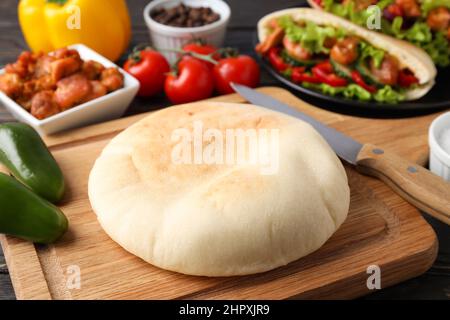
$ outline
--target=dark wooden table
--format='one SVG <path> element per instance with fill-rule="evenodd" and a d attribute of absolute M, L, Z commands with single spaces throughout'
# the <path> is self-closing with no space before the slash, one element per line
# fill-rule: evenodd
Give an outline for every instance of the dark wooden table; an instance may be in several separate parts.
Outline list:
<path fill-rule="evenodd" d="M 381 290 L 363 299 L 450 299 L 450 228 L 437 221 L 429 219 L 430 224 L 434 227 L 439 237 L 440 247 L 439 257 L 434 265 L 426 274 L 393 287 Z M 239 48 L 243 53 L 252 54 L 254 32 L 257 20 L 264 15 L 273 11 L 304 4 L 304 1 L 284 0 L 273 1 L 269 0 L 228 0 L 232 10 L 232 18 L 226 38 L 226 45 Z M 24 42 L 17 19 L 17 0 L 1 0 L 0 5 L 0 66 L 13 61 L 21 51 L 27 48 Z M 128 0 L 133 23 L 133 45 L 148 41 L 148 34 L 142 16 L 143 7 L 149 2 L 145 0 Z M 169 105 L 168 101 L 163 97 L 148 99 L 136 99 L 127 112 L 128 115 L 144 112 L 161 108 Z M 3 255 L 0 248 L 0 299 L 15 299 L 8 272 Z M 263 72 L 262 85 L 280 85 L 266 73 Z M 12 116 L 0 106 L 0 122 L 13 120 Z"/>

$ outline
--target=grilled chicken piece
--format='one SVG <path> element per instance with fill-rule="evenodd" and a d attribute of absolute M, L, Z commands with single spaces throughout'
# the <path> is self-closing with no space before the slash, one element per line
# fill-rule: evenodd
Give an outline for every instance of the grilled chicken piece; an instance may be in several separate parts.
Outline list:
<path fill-rule="evenodd" d="M 389 55 L 385 55 L 380 67 L 377 68 L 372 58 L 370 62 L 370 68 L 371 72 L 377 81 L 385 85 L 389 85 L 393 86 L 398 83 L 398 78 L 400 69 L 399 62 L 395 57 Z"/>
<path fill-rule="evenodd" d="M 60 112 L 61 111 L 58 105 L 54 99 L 54 92 L 49 90 L 45 90 L 47 91 L 42 91 L 38 93 L 32 98 L 31 103 L 31 114 L 38 119 L 42 120 Z"/>
<path fill-rule="evenodd" d="M 101 83 L 107 88 L 108 92 L 111 92 L 119 89 L 123 87 L 124 83 L 124 77 L 117 68 L 107 68 L 101 72 Z"/>
<path fill-rule="evenodd" d="M 23 83 L 20 77 L 17 73 L 5 73 L 1 75 L 0 76 L 0 90 L 2 91 L 11 98 L 19 97 L 22 92 L 23 88 Z"/>
<path fill-rule="evenodd" d="M 330 55 L 332 59 L 340 64 L 344 65 L 348 65 L 354 63 L 357 59 L 359 54 L 358 49 L 359 40 L 354 37 L 347 37 L 340 40 L 333 46 L 331 50 Z"/>
<path fill-rule="evenodd" d="M 450 24 L 450 10 L 444 7 L 439 7 L 430 11 L 427 18 L 427 23 L 430 28 L 434 31 L 446 31 Z"/>
<path fill-rule="evenodd" d="M 102 64 L 95 61 L 90 60 L 83 63 L 82 70 L 83 74 L 85 74 L 89 80 L 98 80 L 101 76 L 102 72 L 106 69 L 105 68 Z"/>
<path fill-rule="evenodd" d="M 57 87 L 54 98 L 56 102 L 60 107 L 62 111 L 66 110 L 76 105 L 83 101 L 91 93 L 92 87 L 90 82 L 84 74 L 78 73 L 61 80 L 57 83 Z"/>
<path fill-rule="evenodd" d="M 295 59 L 300 60 L 308 60 L 312 57 L 312 53 L 307 49 L 306 49 L 299 43 L 295 43 L 290 40 L 288 36 L 284 36 L 283 43 L 284 47 L 289 55 L 290 56 Z"/>
<path fill-rule="evenodd" d="M 270 35 L 261 43 L 256 46 L 255 50 L 259 53 L 263 55 L 267 54 L 268 51 L 272 48 L 277 46 L 281 43 L 283 39 L 285 34 L 284 30 L 280 27 L 276 21 L 276 20 L 271 21 L 271 25 L 274 29 Z"/>

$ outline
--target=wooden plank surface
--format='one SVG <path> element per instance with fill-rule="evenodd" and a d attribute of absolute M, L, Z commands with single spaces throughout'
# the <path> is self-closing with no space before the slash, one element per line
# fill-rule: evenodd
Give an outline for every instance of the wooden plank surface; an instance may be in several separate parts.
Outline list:
<path fill-rule="evenodd" d="M 17 298 L 24 299 L 139 299 L 276 299 L 301 298 L 354 298 L 368 293 L 366 268 L 370 265 L 379 265 L 382 271 L 382 285 L 386 287 L 425 272 L 432 265 L 437 253 L 437 244 L 434 232 L 417 211 L 378 180 L 360 175 L 352 168 L 346 167 L 351 189 L 351 202 L 349 216 L 337 233 L 318 251 L 285 267 L 261 274 L 243 277 L 219 278 L 192 277 L 162 270 L 148 264 L 128 253 L 115 243 L 103 232 L 91 208 L 87 195 L 87 180 L 93 163 L 103 148 L 114 135 L 146 115 L 139 115 L 46 138 L 47 143 L 66 175 L 67 194 L 61 206 L 70 221 L 70 231 L 54 245 L 34 247 L 30 243 L 4 236 L 2 243 L 11 271 Z M 365 124 L 365 119 L 351 119 L 309 106 L 281 88 L 261 88 L 262 91 L 303 110 L 318 119 L 342 131 L 355 136 Z M 68 279 L 66 270 L 76 265 L 81 271 L 81 288 L 75 290 L 67 287 Z M 242 102 L 240 96 L 233 95 L 216 98 L 221 101 Z"/>
<path fill-rule="evenodd" d="M 433 219 L 429 219 L 439 238 L 440 245 L 438 258 L 434 266 L 425 275 L 371 295 L 367 299 L 378 299 L 415 298 L 424 299 L 437 298 L 442 299 L 449 298 L 450 292 L 450 228 Z M 304 3 L 304 1 L 288 0 L 271 1 L 267 0 L 254 1 L 246 0 L 228 0 L 233 12 L 232 18 L 226 39 L 226 45 L 239 47 L 243 53 L 252 54 L 252 38 L 254 34 L 254 26 L 258 18 L 274 10 L 295 6 Z M 26 48 L 18 24 L 16 10 L 18 0 L 1 0 L 0 5 L 0 66 L 13 61 L 20 52 Z M 147 1 L 128 0 L 133 22 L 133 36 L 132 43 L 135 44 L 147 41 L 148 37 L 147 31 L 142 19 L 141 12 Z M 426 129 L 427 123 L 417 128 L 413 125 L 411 129 L 411 135 L 419 138 L 418 142 L 413 144 L 416 151 L 411 154 L 404 154 L 411 159 L 422 162 L 427 153 L 426 140 Z M 137 99 L 126 113 L 129 115 L 157 109 L 169 105 L 166 99 L 160 97 L 148 100 L 142 99 Z M 8 274 L 5 270 L 3 257 L 0 250 L 0 299 L 14 299 L 14 295 Z M 277 83 L 263 70 L 262 77 L 262 85 L 268 85 Z M 12 120 L 12 116 L 0 106 L 0 122 Z M 371 137 L 377 138 L 376 125 L 373 125 L 374 129 L 367 137 L 367 141 L 373 142 Z M 422 158 L 418 159 L 414 158 L 419 154 Z M 404 125 L 414 124 L 413 121 Z M 385 147 L 383 141 L 380 146 Z"/>

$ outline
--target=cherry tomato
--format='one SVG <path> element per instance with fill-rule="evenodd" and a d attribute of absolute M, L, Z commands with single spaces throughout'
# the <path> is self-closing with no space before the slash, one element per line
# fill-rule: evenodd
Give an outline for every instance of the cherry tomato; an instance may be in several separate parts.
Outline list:
<path fill-rule="evenodd" d="M 219 93 L 224 94 L 234 93 L 234 90 L 230 87 L 230 82 L 233 82 L 251 87 L 255 87 L 258 86 L 260 79 L 260 68 L 254 59 L 249 56 L 243 55 L 238 55 L 240 56 L 221 59 L 218 64 L 216 64 L 213 70 L 215 87 Z"/>
<path fill-rule="evenodd" d="M 216 52 L 219 50 L 215 47 L 216 46 L 201 43 L 201 42 L 196 41 L 198 42 L 194 42 L 186 44 L 182 49 L 182 51 L 195 53 L 203 55 L 211 55 L 213 59 L 218 60 L 220 59 L 220 54 Z M 214 68 L 214 64 L 210 62 L 204 61 L 205 65 L 206 63 L 210 68 Z"/>
<path fill-rule="evenodd" d="M 166 79 L 165 84 L 165 93 L 172 103 L 176 104 L 187 103 L 208 98 L 212 95 L 214 88 L 214 84 L 212 72 L 202 61 L 189 57 L 185 57 L 178 63 L 178 74 L 169 74 Z"/>
<path fill-rule="evenodd" d="M 139 96 L 149 97 L 157 94 L 163 91 L 166 74 L 171 71 L 169 64 L 163 55 L 156 51 L 150 49 L 146 49 L 141 51 L 135 51 L 124 64 L 124 69 L 136 78 L 140 83 L 140 89 L 138 93 Z"/>

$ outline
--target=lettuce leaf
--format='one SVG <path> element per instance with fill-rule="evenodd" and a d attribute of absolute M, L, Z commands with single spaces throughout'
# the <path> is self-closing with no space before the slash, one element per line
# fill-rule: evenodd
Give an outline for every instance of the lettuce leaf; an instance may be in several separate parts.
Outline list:
<path fill-rule="evenodd" d="M 407 40 L 415 44 L 428 43 L 432 41 L 433 37 L 432 32 L 427 23 L 418 21 L 414 23 L 411 27 L 405 30 L 402 30 L 403 21 L 403 17 L 396 17 L 393 22 L 390 31 L 396 38 L 403 39 Z"/>
<path fill-rule="evenodd" d="M 428 43 L 423 45 L 422 47 L 430 56 L 435 63 L 440 66 L 445 67 L 450 65 L 450 46 L 445 34 L 442 32 L 436 32 L 434 38 L 432 41 Z"/>
<path fill-rule="evenodd" d="M 367 26 L 367 22 L 369 18 L 374 14 L 373 10 L 357 10 L 356 8 L 355 1 L 349 1 L 344 4 L 338 1 L 330 0 L 324 0 L 323 3 L 324 10 L 332 13 L 341 17 L 347 18 L 354 23 L 363 26 Z M 378 7 L 382 10 L 390 4 L 394 2 L 394 0 L 382 0 L 377 3 Z"/>
<path fill-rule="evenodd" d="M 405 98 L 405 94 L 401 92 L 396 91 L 390 86 L 387 85 L 380 89 L 375 93 L 373 95 L 374 100 L 379 101 L 377 102 L 393 103 L 397 103 L 404 100 Z"/>
<path fill-rule="evenodd" d="M 385 55 L 385 53 L 383 50 L 379 49 L 376 48 L 364 41 L 361 41 L 359 45 L 360 54 L 360 58 L 358 58 L 362 61 L 364 61 L 369 57 L 373 59 L 376 68 L 380 68 L 380 67 Z"/>
<path fill-rule="evenodd" d="M 329 53 L 329 49 L 324 46 L 325 41 L 328 37 L 335 38 L 341 38 L 345 36 L 345 32 L 341 29 L 337 29 L 330 26 L 320 26 L 310 22 L 306 22 L 304 26 L 301 26 L 294 21 L 291 16 L 283 16 L 278 19 L 279 24 L 285 31 L 287 37 L 295 43 L 301 44 L 304 48 L 313 53 Z"/>
<path fill-rule="evenodd" d="M 450 66 L 450 45 L 444 32 L 435 32 L 434 34 L 426 23 L 418 21 L 410 28 L 406 30 L 402 30 L 403 18 L 397 16 L 394 20 L 387 33 L 393 35 L 397 38 L 409 41 L 425 50 L 436 64 L 442 67 Z"/>
<path fill-rule="evenodd" d="M 374 94 L 372 94 L 360 86 L 353 83 L 348 85 L 344 87 L 333 87 L 324 83 L 320 84 L 314 84 L 305 82 L 301 85 L 305 87 L 316 90 L 328 95 L 335 96 L 341 95 L 347 98 L 352 99 L 363 101 L 368 101 L 373 100 L 384 103 L 389 103 L 394 104 L 403 101 L 405 97 L 404 93 L 396 91 L 395 89 L 390 86 L 386 86 L 379 90 Z"/>

